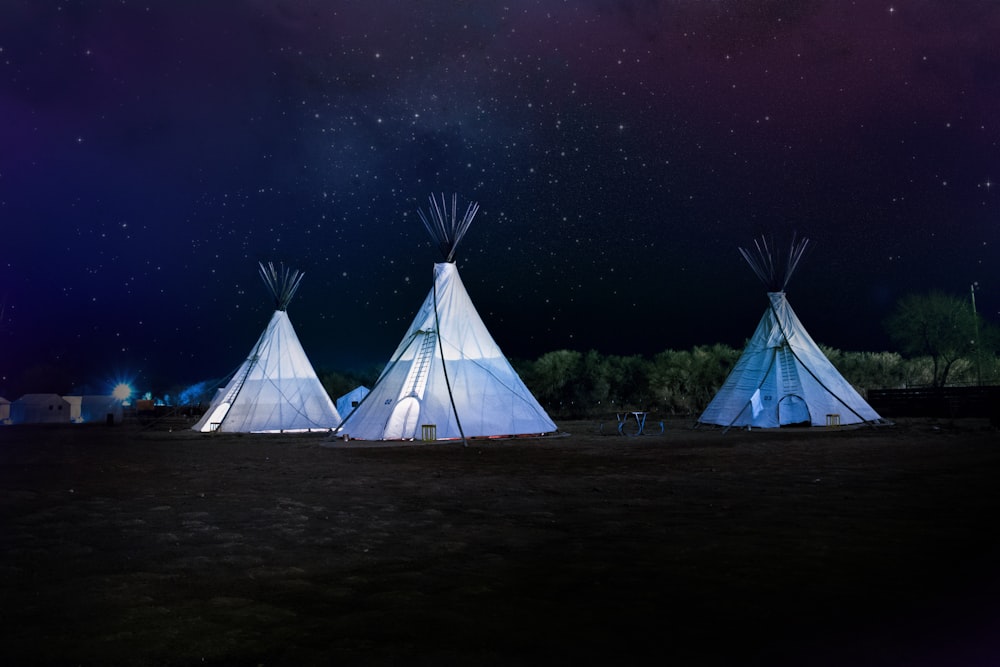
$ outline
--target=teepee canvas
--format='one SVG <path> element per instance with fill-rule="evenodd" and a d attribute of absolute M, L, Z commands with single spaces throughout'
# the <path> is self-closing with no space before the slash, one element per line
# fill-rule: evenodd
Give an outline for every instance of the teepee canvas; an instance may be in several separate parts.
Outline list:
<path fill-rule="evenodd" d="M 775 265 L 772 250 L 765 241 L 756 242 L 754 253 L 740 247 L 740 252 L 768 289 L 769 306 L 731 373 L 698 420 L 700 424 L 766 428 L 797 424 L 818 426 L 832 424 L 845 425 L 881 421 L 880 417 L 831 363 L 810 336 L 790 306 L 784 290 L 790 277 L 806 249 L 809 241 L 804 239 L 793 243 L 784 268 Z"/>
<path fill-rule="evenodd" d="M 260 264 L 260 274 L 275 298 L 276 311 L 248 357 L 223 388 L 217 393 L 205 414 L 193 428 L 203 432 L 293 432 L 335 429 L 341 420 L 332 400 L 320 382 L 301 345 L 287 314 L 287 306 L 299 285 L 303 274 L 297 271 L 277 270 L 273 264 Z"/>
<path fill-rule="evenodd" d="M 412 323 L 375 384 L 353 412 L 346 417 L 338 432 L 352 439 L 369 440 L 443 440 L 553 433 L 557 427 L 529 391 L 496 344 L 477 312 L 459 275 L 454 259 L 455 248 L 468 228 L 479 206 L 470 203 L 462 218 L 458 216 L 457 197 L 453 197 L 449 210 L 443 197 L 440 202 L 431 197 L 429 213 L 420 212 L 420 217 L 444 255 L 445 261 L 434 265 L 434 284 Z"/>

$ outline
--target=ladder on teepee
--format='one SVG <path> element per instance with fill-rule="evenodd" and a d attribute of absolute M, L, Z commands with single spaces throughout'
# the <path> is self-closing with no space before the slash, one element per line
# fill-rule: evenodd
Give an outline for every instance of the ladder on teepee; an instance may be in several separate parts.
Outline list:
<path fill-rule="evenodd" d="M 240 369 L 241 374 L 237 381 L 230 381 L 228 390 L 223 397 L 221 401 L 213 402 L 209 430 L 214 431 L 220 430 L 222 424 L 229 414 L 237 397 L 245 384 L 250 373 L 259 360 L 259 355 L 255 353 Z"/>
<path fill-rule="evenodd" d="M 800 395 L 802 390 L 801 380 L 796 369 L 795 357 L 788 345 L 782 345 L 778 350 L 779 363 L 781 376 L 781 396 L 791 394 Z"/>
<path fill-rule="evenodd" d="M 416 352 L 414 360 L 400 394 L 400 398 L 411 396 L 418 398 L 422 398 L 428 379 L 431 363 L 436 349 L 436 331 L 431 330 L 418 332 L 422 337 L 419 348 Z"/>
<path fill-rule="evenodd" d="M 240 393 L 248 377 L 253 369 L 259 361 L 259 355 L 255 353 L 248 361 L 244 367 L 242 375 L 236 383 L 232 383 L 232 386 L 225 396 L 222 402 L 232 404 L 235 399 Z"/>

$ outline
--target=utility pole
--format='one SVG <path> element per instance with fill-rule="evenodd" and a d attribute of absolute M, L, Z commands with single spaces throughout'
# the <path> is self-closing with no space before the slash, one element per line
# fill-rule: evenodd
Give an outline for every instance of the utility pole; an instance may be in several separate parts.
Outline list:
<path fill-rule="evenodd" d="M 981 360 L 978 317 L 975 298 L 975 293 L 979 286 L 978 281 L 974 281 L 970 286 L 970 291 L 974 325 L 975 336 L 974 340 L 975 350 L 975 358 L 977 374 L 977 385 L 982 387 L 981 366 Z"/>

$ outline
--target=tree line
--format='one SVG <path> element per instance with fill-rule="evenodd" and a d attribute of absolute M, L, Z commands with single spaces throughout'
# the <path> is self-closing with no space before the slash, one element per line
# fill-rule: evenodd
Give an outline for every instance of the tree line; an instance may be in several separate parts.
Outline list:
<path fill-rule="evenodd" d="M 663 414 L 697 416 L 716 394 L 743 351 L 721 343 L 684 350 L 666 350 L 651 357 L 605 355 L 595 351 L 556 350 L 547 353 L 534 360 L 510 360 L 530 391 L 553 419 L 593 418 L 624 410 L 643 410 Z M 848 352 L 820 345 L 821 350 L 848 381 L 865 397 L 869 389 L 976 384 L 1000 384 L 1000 336 L 996 327 L 984 321 L 963 299 L 936 292 L 925 295 L 913 295 L 902 299 L 884 325 L 900 352 Z M 360 384 L 371 386 L 377 378 L 377 370 L 367 373 L 320 373 L 320 377 L 332 396 L 341 396 Z"/>

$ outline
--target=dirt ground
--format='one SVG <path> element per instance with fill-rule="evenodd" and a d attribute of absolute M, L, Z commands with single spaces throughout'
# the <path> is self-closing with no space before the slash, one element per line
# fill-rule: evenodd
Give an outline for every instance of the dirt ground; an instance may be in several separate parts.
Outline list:
<path fill-rule="evenodd" d="M 324 435 L 205 435 L 186 430 L 183 423 L 0 428 L 0 609 L 0 665 L 553 665 L 574 664 L 901 666 L 1000 665 L 1000 482 L 1000 434 L 985 421 L 908 420 L 891 427 L 768 431 L 693 430 L 689 422 L 669 422 L 664 434 L 631 438 L 598 433 L 597 422 L 564 422 L 565 438 L 369 447 L 335 441 Z"/>

